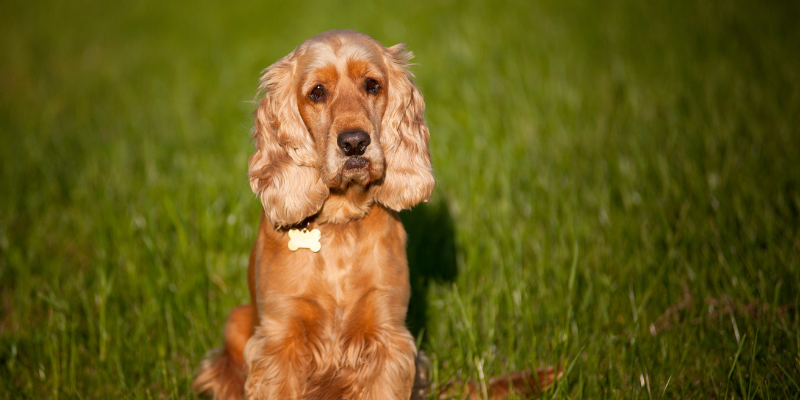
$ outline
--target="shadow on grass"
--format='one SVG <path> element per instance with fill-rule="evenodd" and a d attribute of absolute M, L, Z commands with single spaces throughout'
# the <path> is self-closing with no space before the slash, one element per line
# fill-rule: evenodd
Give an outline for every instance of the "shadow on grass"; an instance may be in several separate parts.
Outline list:
<path fill-rule="evenodd" d="M 451 282 L 455 280 L 457 273 L 454 226 L 449 211 L 445 203 L 440 201 L 434 204 L 423 204 L 409 211 L 400 212 L 400 216 L 408 235 L 407 253 L 410 272 L 410 282 L 412 291 L 406 323 L 412 335 L 418 336 L 420 332 L 426 328 L 428 301 L 427 296 L 429 283 L 433 281 L 440 282 Z"/>

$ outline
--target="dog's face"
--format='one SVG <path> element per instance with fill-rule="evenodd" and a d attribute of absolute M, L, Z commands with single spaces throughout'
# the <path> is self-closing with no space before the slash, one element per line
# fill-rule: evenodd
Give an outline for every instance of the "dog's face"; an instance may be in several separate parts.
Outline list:
<path fill-rule="evenodd" d="M 367 186 L 371 182 L 380 180 L 384 174 L 384 156 L 381 144 L 381 125 L 388 102 L 389 80 L 383 54 L 385 50 L 375 42 L 357 36 L 345 41 L 334 35 L 310 44 L 297 59 L 295 94 L 301 119 L 314 139 L 320 177 L 331 190 L 344 190 L 351 185 Z"/>
<path fill-rule="evenodd" d="M 261 197 L 266 216 L 276 226 L 291 225 L 319 212 L 333 194 L 344 195 L 353 187 L 367 197 L 359 196 L 360 203 L 354 207 L 362 210 L 374 201 L 394 210 L 406 209 L 429 198 L 434 185 L 428 150 L 429 133 L 423 117 L 424 102 L 406 66 L 412 56 L 402 44 L 387 48 L 367 36 L 354 31 L 329 31 L 309 39 L 290 54 L 268 68 L 262 79 L 263 98 L 256 112 L 254 132 L 256 151 L 250 158 L 250 181 L 253 191 Z"/>

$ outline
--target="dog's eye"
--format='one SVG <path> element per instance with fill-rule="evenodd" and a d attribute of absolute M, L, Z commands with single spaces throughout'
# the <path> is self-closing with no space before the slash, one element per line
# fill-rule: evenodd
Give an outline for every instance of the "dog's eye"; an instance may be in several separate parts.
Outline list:
<path fill-rule="evenodd" d="M 375 80 L 371 78 L 367 78 L 365 81 L 365 89 L 367 93 L 372 94 L 378 94 L 381 88 L 380 84 Z"/>
<path fill-rule="evenodd" d="M 326 99 L 326 93 L 324 88 L 322 85 L 318 84 L 312 90 L 308 95 L 308 98 L 315 102 L 319 102 L 327 100 Z"/>

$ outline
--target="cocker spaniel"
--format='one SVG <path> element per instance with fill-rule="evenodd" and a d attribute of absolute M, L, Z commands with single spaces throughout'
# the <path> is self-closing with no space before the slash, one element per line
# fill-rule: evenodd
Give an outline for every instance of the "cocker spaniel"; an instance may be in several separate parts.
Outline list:
<path fill-rule="evenodd" d="M 342 399 L 409 400 L 415 379 L 415 342 L 404 324 L 410 295 L 409 276 L 405 251 L 406 234 L 396 212 L 428 200 L 435 185 L 428 148 L 429 132 L 422 114 L 426 106 L 407 66 L 412 54 L 401 44 L 387 48 L 364 34 L 349 30 L 326 32 L 305 41 L 294 51 L 266 69 L 259 89 L 264 95 L 256 110 L 253 134 L 256 149 L 249 161 L 250 186 L 264 204 L 260 227 L 250 258 L 248 273 L 250 304 L 233 309 L 224 328 L 225 347 L 210 353 L 200 365 L 192 388 L 198 392 L 209 392 L 217 399 Z"/>

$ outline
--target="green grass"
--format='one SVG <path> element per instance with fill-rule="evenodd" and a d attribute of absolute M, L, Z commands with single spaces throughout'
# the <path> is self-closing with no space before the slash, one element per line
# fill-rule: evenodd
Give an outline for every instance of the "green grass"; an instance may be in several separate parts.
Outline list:
<path fill-rule="evenodd" d="M 431 0 L 417 3 L 313 1 L 290 7 L 290 2 L 176 5 L 170 2 L 4 1 L 0 11 L 0 398 L 190 398 L 191 373 L 206 350 L 221 345 L 221 328 L 228 309 L 246 301 L 246 263 L 261 207 L 248 188 L 246 172 L 253 104 L 259 72 L 311 35 L 332 28 L 356 28 L 389 45 L 404 41 L 416 54 L 414 70 L 427 102 L 433 160 L 438 182 L 432 203 L 403 215 L 412 237 L 409 249 L 414 290 L 409 325 L 431 358 L 437 385 L 456 375 L 474 378 L 561 362 L 566 372 L 561 384 L 543 398 L 798 398 L 800 387 L 800 131 L 800 6 L 776 1 L 528 2 Z"/>

